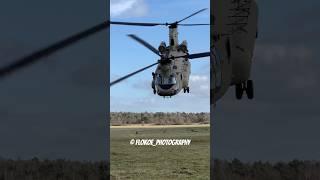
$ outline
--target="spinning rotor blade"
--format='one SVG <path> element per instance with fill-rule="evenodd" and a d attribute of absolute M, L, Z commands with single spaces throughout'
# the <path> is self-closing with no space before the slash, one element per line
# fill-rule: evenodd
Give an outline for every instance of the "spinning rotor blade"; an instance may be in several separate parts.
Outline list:
<path fill-rule="evenodd" d="M 124 22 L 110 21 L 110 24 L 123 25 L 139 26 L 156 26 L 161 25 L 165 25 L 167 24 L 159 23 L 147 23 L 131 22 Z"/>
<path fill-rule="evenodd" d="M 41 49 L 38 51 L 34 52 L 27 56 L 21 58 L 6 66 L 2 67 L 0 67 L 0 78 L 1 78 L 10 74 L 22 68 L 26 67 L 35 63 L 39 61 L 43 58 L 48 56 L 77 42 L 95 34 L 109 27 L 109 23 L 108 22 L 104 22 L 102 23 L 97 25 L 93 27 L 78 33 L 58 42 L 55 43 L 48 47 Z"/>
<path fill-rule="evenodd" d="M 160 56 L 160 54 L 158 50 L 154 47 L 142 39 L 137 36 L 133 34 L 129 34 L 128 36 L 133 39 L 135 40 L 150 50 L 159 56 Z"/>
<path fill-rule="evenodd" d="M 190 54 L 182 56 L 178 56 L 169 58 L 170 59 L 182 58 L 186 58 L 193 59 L 206 57 L 210 56 L 210 52 L 203 52 L 205 53 L 200 53 Z"/>
<path fill-rule="evenodd" d="M 158 64 L 160 63 L 158 62 L 153 64 L 152 64 L 148 66 L 138 70 L 134 72 L 120 78 L 110 83 L 110 87 L 111 86 L 124 80 L 134 75 L 147 69 L 152 67 L 153 66 L 157 65 Z"/>
<path fill-rule="evenodd" d="M 207 25 L 211 25 L 209 24 L 177 24 L 180 26 L 198 26 Z"/>
<path fill-rule="evenodd" d="M 204 8 L 178 21 L 171 23 L 146 23 L 142 22 L 144 23 L 138 22 L 127 22 L 111 21 L 109 22 L 110 24 L 121 25 L 139 26 L 154 26 L 163 25 L 168 26 L 173 25 L 190 26 L 208 25 L 211 25 L 209 24 L 178 24 L 181 22 L 201 12 L 207 10 L 207 8 Z"/>
<path fill-rule="evenodd" d="M 207 10 L 207 8 L 203 8 L 205 9 L 202 9 L 184 18 L 179 21 L 176 22 L 179 23 L 197 14 L 203 11 Z"/>
<path fill-rule="evenodd" d="M 202 53 L 190 54 L 188 56 L 189 59 L 193 59 L 206 57 L 210 56 L 210 52 L 206 52 Z"/>

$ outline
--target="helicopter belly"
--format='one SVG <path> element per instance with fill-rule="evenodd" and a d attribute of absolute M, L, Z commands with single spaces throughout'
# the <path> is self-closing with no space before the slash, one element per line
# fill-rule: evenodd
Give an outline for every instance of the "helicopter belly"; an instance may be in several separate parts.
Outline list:
<path fill-rule="evenodd" d="M 232 56 L 233 70 L 233 81 L 232 79 L 233 84 L 237 84 L 245 81 L 249 79 L 250 75 L 252 61 L 254 48 L 255 46 L 255 42 L 257 34 L 257 20 L 258 12 L 257 5 L 255 1 L 252 1 L 250 9 L 250 15 L 248 16 L 248 20 L 246 28 L 246 33 L 241 32 L 235 33 L 232 37 L 234 43 L 232 48 L 233 52 Z"/>
<path fill-rule="evenodd" d="M 212 67 L 211 76 L 211 102 L 214 103 L 224 95 L 231 85 L 246 83 L 249 80 L 256 37 L 257 37 L 257 24 L 258 10 L 256 0 L 227 1 L 217 0 L 214 6 L 210 6 L 213 10 L 213 17 L 211 17 L 211 23 L 215 25 L 211 27 L 211 48 L 217 51 L 214 56 L 211 57 L 211 69 Z"/>
<path fill-rule="evenodd" d="M 233 69 L 232 76 L 232 84 L 237 84 L 245 81 L 249 79 L 250 75 L 251 63 L 251 57 L 247 54 L 240 52 L 236 53 L 235 51 L 235 56 L 232 60 L 232 71 Z"/>

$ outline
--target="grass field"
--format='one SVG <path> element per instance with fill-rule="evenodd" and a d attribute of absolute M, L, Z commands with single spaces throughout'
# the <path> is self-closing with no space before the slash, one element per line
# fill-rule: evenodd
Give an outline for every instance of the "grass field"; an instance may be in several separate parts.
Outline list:
<path fill-rule="evenodd" d="M 163 126 L 141 127 L 137 126 L 133 127 L 123 127 L 111 128 L 111 168 L 110 166 L 112 180 L 133 179 L 163 180 L 164 179 L 183 179 L 202 180 L 209 179 L 210 171 L 210 164 L 209 160 L 210 152 L 210 126 L 199 126 L 191 125 L 182 127 L 176 126 Z M 134 146 L 129 143 L 131 139 L 154 139 L 192 139 L 190 146 Z"/>

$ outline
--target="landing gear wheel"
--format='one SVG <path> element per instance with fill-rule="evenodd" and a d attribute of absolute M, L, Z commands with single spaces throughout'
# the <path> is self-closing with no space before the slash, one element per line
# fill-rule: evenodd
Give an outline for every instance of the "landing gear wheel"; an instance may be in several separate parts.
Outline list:
<path fill-rule="evenodd" d="M 253 99 L 254 98 L 254 94 L 253 81 L 251 80 L 249 80 L 247 81 L 246 92 L 248 99 Z"/>
<path fill-rule="evenodd" d="M 189 87 L 185 87 L 187 88 L 183 88 L 183 92 L 185 93 L 189 93 L 190 92 Z"/>
<path fill-rule="evenodd" d="M 236 97 L 238 100 L 242 99 L 242 97 L 244 89 L 242 83 L 240 84 L 236 84 L 235 91 Z"/>

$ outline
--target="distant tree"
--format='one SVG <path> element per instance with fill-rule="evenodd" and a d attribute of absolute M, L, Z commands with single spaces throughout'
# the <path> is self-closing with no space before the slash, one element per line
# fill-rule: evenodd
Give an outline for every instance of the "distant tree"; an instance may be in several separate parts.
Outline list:
<path fill-rule="evenodd" d="M 160 112 L 152 113 L 146 112 L 142 113 L 122 112 L 111 112 L 110 115 L 110 120 L 111 125 L 116 125 L 137 124 L 141 124 L 142 122 L 150 124 L 182 124 L 199 123 L 203 123 L 208 124 L 210 121 L 210 117 L 209 113 L 182 113 L 178 112 L 168 113 Z"/>

